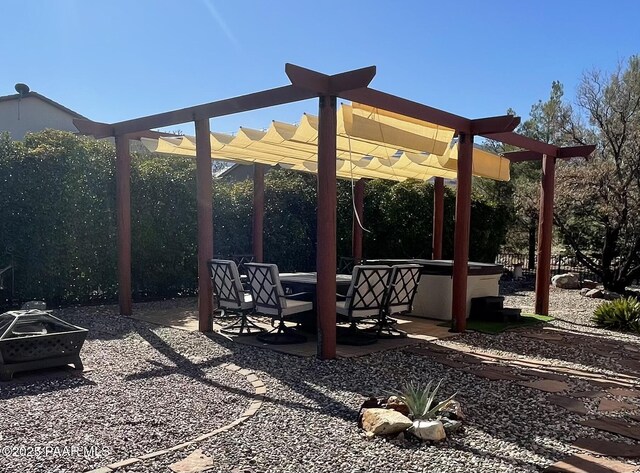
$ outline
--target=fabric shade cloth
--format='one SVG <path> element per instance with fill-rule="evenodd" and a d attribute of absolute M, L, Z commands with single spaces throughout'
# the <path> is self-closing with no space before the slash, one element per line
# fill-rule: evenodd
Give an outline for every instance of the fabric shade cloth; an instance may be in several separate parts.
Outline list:
<path fill-rule="evenodd" d="M 339 107 L 337 123 L 336 175 L 341 178 L 377 178 L 401 181 L 408 179 L 428 180 L 434 177 L 456 179 L 458 150 L 454 130 L 356 103 Z M 212 132 L 210 136 L 212 159 L 248 164 L 258 163 L 312 173 L 317 173 L 318 117 L 304 113 L 298 125 L 273 121 L 266 131 L 257 130 L 241 127 L 235 135 Z M 509 180 L 509 160 L 505 158 L 478 148 L 473 149 L 473 175 L 503 181 Z M 142 138 L 143 144 L 152 152 L 184 156 L 196 156 L 195 136 L 177 136 L 156 139 Z"/>

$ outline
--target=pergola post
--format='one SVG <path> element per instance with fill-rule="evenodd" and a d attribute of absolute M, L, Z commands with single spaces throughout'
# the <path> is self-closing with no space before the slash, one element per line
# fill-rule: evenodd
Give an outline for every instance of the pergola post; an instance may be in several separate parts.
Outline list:
<path fill-rule="evenodd" d="M 204 332 L 211 331 L 212 299 L 212 288 L 207 263 L 213 256 L 213 232 L 212 209 L 212 180 L 211 157 L 210 128 L 209 118 L 195 120 L 196 144 L 196 171 L 197 205 L 198 265 L 198 295 L 199 331 Z"/>
<path fill-rule="evenodd" d="M 540 201 L 538 239 L 535 297 L 535 314 L 548 315 L 549 309 L 549 301 L 550 267 L 552 239 L 553 223 L 554 190 L 555 182 L 555 157 L 544 155 L 542 159 L 542 168 L 543 174 L 540 191 Z"/>
<path fill-rule="evenodd" d="M 365 180 L 362 178 L 355 182 L 354 189 L 354 209 L 352 235 L 352 256 L 357 264 L 359 264 L 359 260 L 361 260 L 363 255 L 363 229 L 361 225 L 364 225 L 364 202 Z"/>
<path fill-rule="evenodd" d="M 253 181 L 254 185 L 253 192 L 253 210 L 252 233 L 252 251 L 256 262 L 261 263 L 264 261 L 263 246 L 264 212 L 264 182 L 265 168 L 264 164 L 254 163 L 254 174 Z"/>
<path fill-rule="evenodd" d="M 444 178 L 440 177 L 434 177 L 434 191 L 433 214 L 432 248 L 432 259 L 437 260 L 442 259 L 443 228 L 444 224 Z"/>
<path fill-rule="evenodd" d="M 458 151 L 457 176 L 456 205 L 454 243 L 454 256 L 452 282 L 453 286 L 452 295 L 452 327 L 455 332 L 464 332 L 466 328 L 467 308 L 467 285 L 470 230 L 471 194 L 473 161 L 473 135 L 459 132 Z"/>
<path fill-rule="evenodd" d="M 130 190 L 131 168 L 130 139 L 126 136 L 121 135 L 115 137 L 116 157 L 116 207 L 117 229 L 117 249 L 118 287 L 119 309 L 121 315 L 132 315 L 131 263 L 131 201 Z"/>
<path fill-rule="evenodd" d="M 317 352 L 319 359 L 332 359 L 336 357 L 336 207 L 337 203 L 336 190 L 336 142 L 337 120 L 336 96 L 322 95 L 319 99 L 318 140 L 317 204 L 317 294 L 318 342 Z"/>

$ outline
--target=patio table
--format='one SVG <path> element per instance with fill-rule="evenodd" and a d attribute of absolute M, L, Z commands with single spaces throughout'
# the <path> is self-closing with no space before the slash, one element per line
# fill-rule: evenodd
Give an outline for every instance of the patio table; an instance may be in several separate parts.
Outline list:
<path fill-rule="evenodd" d="M 279 275 L 282 286 L 286 296 L 293 294 L 305 293 L 295 299 L 309 301 L 313 301 L 313 310 L 301 316 L 300 322 L 305 330 L 313 331 L 317 331 L 316 314 L 316 299 L 317 273 L 313 272 L 303 272 L 299 273 L 280 273 Z M 336 274 L 336 292 L 345 296 L 351 283 L 351 275 Z"/>

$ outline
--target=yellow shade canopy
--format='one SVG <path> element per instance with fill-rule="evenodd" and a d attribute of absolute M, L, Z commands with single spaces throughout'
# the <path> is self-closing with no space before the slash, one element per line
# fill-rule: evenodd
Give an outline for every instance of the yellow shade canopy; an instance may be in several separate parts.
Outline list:
<path fill-rule="evenodd" d="M 369 107 L 361 104 L 341 105 L 338 114 L 337 127 L 336 176 L 343 178 L 378 178 L 402 181 L 409 179 L 427 180 L 435 176 L 454 180 L 457 172 L 458 147 L 454 139 L 454 130 Z M 269 165 L 280 165 L 285 168 L 308 172 L 317 172 L 318 116 L 304 114 L 298 126 L 274 121 L 266 131 L 242 128 L 234 135 L 213 132 L 210 136 L 212 159 L 248 164 L 257 163 Z M 473 156 L 473 175 L 499 180 L 509 180 L 509 160 L 474 147 Z M 185 156 L 196 156 L 195 136 L 178 136 L 155 139 L 141 138 L 144 145 L 152 152 Z"/>

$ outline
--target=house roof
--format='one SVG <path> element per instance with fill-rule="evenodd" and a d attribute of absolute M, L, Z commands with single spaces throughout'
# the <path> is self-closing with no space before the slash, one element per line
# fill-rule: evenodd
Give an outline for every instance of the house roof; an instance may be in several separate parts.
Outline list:
<path fill-rule="evenodd" d="M 43 101 L 54 107 L 71 115 L 75 118 L 86 119 L 84 116 L 70 109 L 47 97 L 36 92 L 30 91 L 23 94 L 15 94 L 4 96 L 0 96 L 0 102 L 4 102 L 8 101 L 17 100 L 21 98 L 29 97 L 33 97 Z"/>

